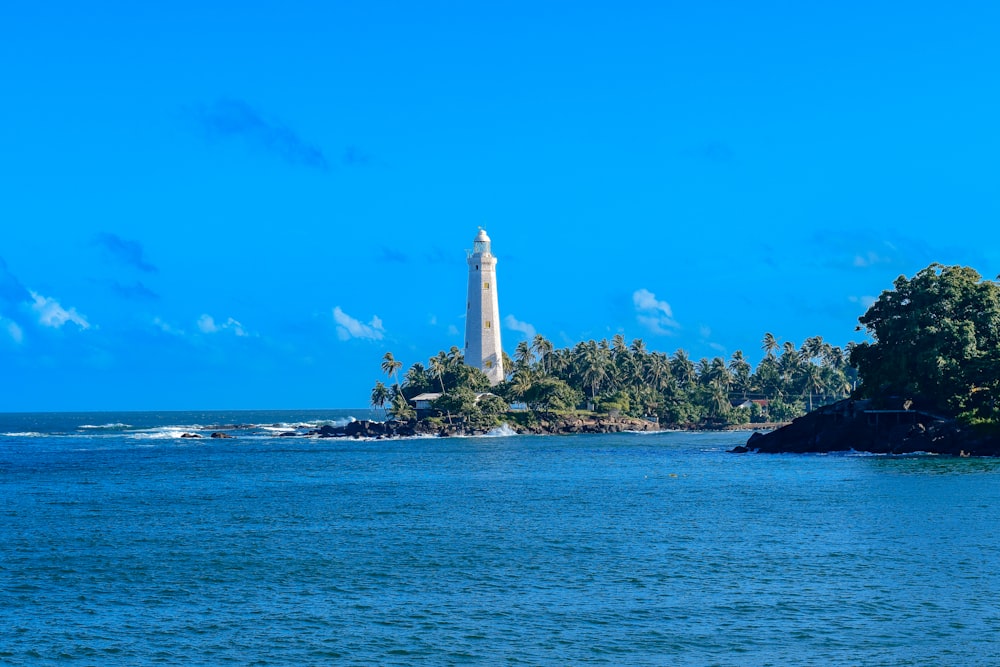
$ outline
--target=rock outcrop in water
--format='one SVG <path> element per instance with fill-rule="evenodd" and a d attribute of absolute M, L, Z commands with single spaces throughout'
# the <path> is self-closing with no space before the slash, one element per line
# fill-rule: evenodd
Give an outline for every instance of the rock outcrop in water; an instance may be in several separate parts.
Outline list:
<path fill-rule="evenodd" d="M 902 405 L 895 409 L 874 409 L 868 401 L 844 400 L 814 411 L 783 427 L 767 433 L 754 432 L 744 447 L 735 448 L 734 452 L 754 451 L 762 453 L 824 453 L 850 450 L 882 454 L 904 454 L 922 452 L 958 456 L 1000 456 L 1000 438 L 978 432 L 972 427 L 964 426 L 953 420 Z"/>

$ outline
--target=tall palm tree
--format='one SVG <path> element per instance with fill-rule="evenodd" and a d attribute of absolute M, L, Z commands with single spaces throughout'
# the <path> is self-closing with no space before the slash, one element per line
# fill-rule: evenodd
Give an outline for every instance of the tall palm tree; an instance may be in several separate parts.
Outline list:
<path fill-rule="evenodd" d="M 800 351 L 805 359 L 809 361 L 813 361 L 822 358 L 826 343 L 825 344 L 821 336 L 813 336 L 805 340 Z"/>
<path fill-rule="evenodd" d="M 517 344 L 514 357 L 517 368 L 529 369 L 534 359 L 534 355 L 528 342 L 523 340 Z"/>
<path fill-rule="evenodd" d="M 697 381 L 697 375 L 694 363 L 690 359 L 687 354 L 683 349 L 678 349 L 671 359 L 670 365 L 672 374 L 682 389 L 687 389 Z"/>
<path fill-rule="evenodd" d="M 441 392 L 442 394 L 446 393 L 443 377 L 444 373 L 447 369 L 448 359 L 446 354 L 442 350 L 439 354 L 429 360 L 432 370 L 438 377 L 441 387 Z M 452 420 L 449 409 L 446 412 L 449 424 L 452 424 Z"/>
<path fill-rule="evenodd" d="M 401 395 L 401 389 L 399 388 L 398 373 L 399 369 L 403 366 L 402 362 L 396 360 L 391 352 L 386 352 L 381 363 L 381 368 L 388 378 L 396 378 L 395 386 Z"/>
<path fill-rule="evenodd" d="M 579 351 L 577 355 L 576 364 L 581 379 L 584 385 L 589 387 L 591 391 L 591 400 L 596 402 L 596 396 L 602 383 L 607 379 L 610 362 L 610 352 L 606 341 L 601 344 L 592 340 L 578 345 Z"/>
<path fill-rule="evenodd" d="M 446 353 L 441 351 L 435 356 L 430 358 L 429 362 L 432 372 L 437 375 L 441 388 L 441 392 L 442 394 L 446 392 L 443 376 L 448 369 L 448 361 Z"/>
<path fill-rule="evenodd" d="M 647 353 L 644 341 L 638 338 L 633 340 L 630 347 L 633 353 L 640 356 L 644 355 Z"/>
<path fill-rule="evenodd" d="M 751 368 L 749 363 L 746 360 L 741 350 L 736 350 L 733 354 L 729 363 L 729 369 L 733 376 L 734 382 L 738 390 L 740 390 L 745 398 L 749 389 Z"/>
<path fill-rule="evenodd" d="M 780 348 L 776 338 L 768 331 L 764 336 L 762 342 L 762 348 L 764 351 L 766 357 L 774 357 L 776 352 Z"/>
<path fill-rule="evenodd" d="M 546 339 L 540 334 L 536 334 L 533 339 L 531 346 L 532 350 L 539 356 L 539 362 L 542 368 L 542 372 L 547 374 L 548 370 L 546 361 L 548 356 L 553 350 L 553 345 L 550 341 Z"/>
<path fill-rule="evenodd" d="M 388 415 L 385 408 L 386 403 L 390 401 L 390 393 L 388 389 L 381 381 L 377 381 L 371 393 L 371 403 L 373 407 L 380 408 L 382 409 L 386 418 Z"/>

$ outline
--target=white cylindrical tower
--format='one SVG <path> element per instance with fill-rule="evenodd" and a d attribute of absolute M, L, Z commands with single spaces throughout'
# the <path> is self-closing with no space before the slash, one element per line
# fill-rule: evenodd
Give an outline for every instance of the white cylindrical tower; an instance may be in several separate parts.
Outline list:
<path fill-rule="evenodd" d="M 473 249 L 467 258 L 469 270 L 465 346 L 464 356 L 465 363 L 480 368 L 487 376 L 493 386 L 504 380 L 505 375 L 503 366 L 496 278 L 496 259 L 491 252 L 491 241 L 485 230 L 481 228 L 474 240 Z"/>

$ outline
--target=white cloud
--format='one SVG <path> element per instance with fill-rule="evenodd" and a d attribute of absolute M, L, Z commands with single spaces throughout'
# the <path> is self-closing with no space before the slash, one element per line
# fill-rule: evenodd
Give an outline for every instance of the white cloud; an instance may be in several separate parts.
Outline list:
<path fill-rule="evenodd" d="M 384 336 L 384 328 L 382 322 L 378 316 L 373 316 L 371 322 L 365 324 L 354 318 L 348 315 L 338 306 L 333 309 L 333 316 L 335 321 L 338 325 L 337 330 L 338 338 L 344 341 L 354 338 L 360 338 L 372 340 L 381 340 Z"/>
<path fill-rule="evenodd" d="M 448 334 L 451 335 L 459 335 L 459 329 L 454 325 L 449 325 L 448 330 Z"/>
<path fill-rule="evenodd" d="M 197 325 L 200 331 L 210 334 L 222 332 L 228 330 L 232 331 L 237 337 L 245 337 L 249 335 L 241 323 L 230 316 L 223 324 L 217 324 L 210 315 L 204 314 L 198 320 Z"/>
<path fill-rule="evenodd" d="M 509 314 L 504 319 L 504 325 L 509 329 L 523 333 L 527 339 L 532 339 L 536 334 L 536 330 L 531 324 L 517 320 L 513 315 Z"/>
<path fill-rule="evenodd" d="M 658 300 L 653 292 L 643 288 L 633 292 L 633 304 L 637 313 L 636 318 L 639 323 L 655 334 L 668 335 L 674 333 L 670 330 L 679 328 L 679 324 L 673 319 L 671 307 L 666 301 Z"/>
<path fill-rule="evenodd" d="M 155 317 L 153 320 L 153 324 L 163 332 L 171 335 L 180 336 L 186 335 L 185 332 L 164 321 L 159 317 Z"/>
<path fill-rule="evenodd" d="M 20 326 L 16 322 L 4 318 L 0 315 L 0 329 L 6 332 L 15 343 L 19 344 L 23 342 L 23 332 Z"/>
<path fill-rule="evenodd" d="M 73 308 L 66 310 L 54 299 L 39 294 L 33 291 L 29 291 L 34 301 L 30 308 L 39 314 L 39 321 L 42 325 L 55 328 L 60 328 L 67 322 L 72 322 L 82 329 L 90 329 L 90 323 Z"/>
<path fill-rule="evenodd" d="M 431 315 L 429 319 L 429 325 L 434 326 L 438 324 L 437 318 L 435 315 Z"/>

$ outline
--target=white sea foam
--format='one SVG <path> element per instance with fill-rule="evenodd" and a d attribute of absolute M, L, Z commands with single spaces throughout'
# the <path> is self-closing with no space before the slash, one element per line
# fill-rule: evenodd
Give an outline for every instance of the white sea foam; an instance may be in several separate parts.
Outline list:
<path fill-rule="evenodd" d="M 195 433 L 202 427 L 198 426 L 168 426 L 144 430 L 133 433 L 132 437 L 136 439 L 180 439 L 184 433 Z"/>
<path fill-rule="evenodd" d="M 517 435 L 517 432 L 506 423 L 505 423 L 488 431 L 485 435 L 485 437 L 505 437 Z"/>
<path fill-rule="evenodd" d="M 0 435 L 10 437 L 46 437 L 46 434 L 35 432 L 8 432 L 0 434 Z"/>
<path fill-rule="evenodd" d="M 87 424 L 81 425 L 77 428 L 82 429 L 109 430 L 122 430 L 130 428 L 130 424 L 120 423 L 108 423 L 110 424 L 95 425 Z"/>

